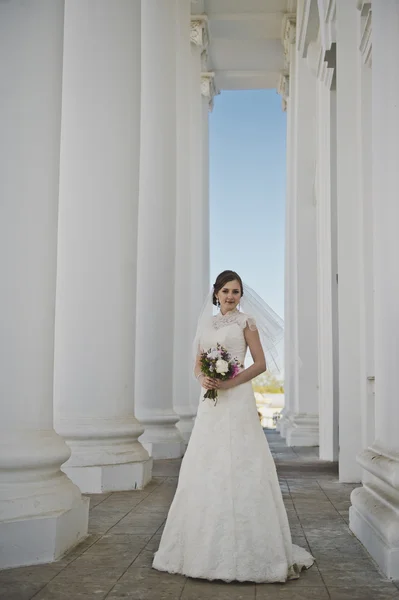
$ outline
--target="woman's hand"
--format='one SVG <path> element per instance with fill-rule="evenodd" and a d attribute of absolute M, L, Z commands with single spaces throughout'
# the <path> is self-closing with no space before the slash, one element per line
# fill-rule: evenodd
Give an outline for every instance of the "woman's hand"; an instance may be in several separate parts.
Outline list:
<path fill-rule="evenodd" d="M 222 380 L 216 379 L 201 375 L 199 378 L 200 383 L 203 388 L 207 390 L 218 389 L 223 390 L 227 390 L 234 387 L 234 380 L 232 379 L 226 380 Z"/>
<path fill-rule="evenodd" d="M 218 380 L 205 376 L 201 376 L 200 379 L 200 383 L 203 388 L 207 390 L 218 389 L 221 382 Z"/>
<path fill-rule="evenodd" d="M 233 379 L 229 379 L 227 380 L 222 380 L 218 382 L 219 384 L 218 389 L 225 390 L 232 389 L 230 388 L 234 387 L 234 381 Z"/>

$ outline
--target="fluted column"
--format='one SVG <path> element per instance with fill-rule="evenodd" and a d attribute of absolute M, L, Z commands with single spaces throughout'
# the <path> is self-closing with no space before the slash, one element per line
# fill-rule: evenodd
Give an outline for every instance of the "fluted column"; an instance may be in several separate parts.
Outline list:
<path fill-rule="evenodd" d="M 69 0 L 66 5 L 65 24 L 58 261 L 55 372 L 55 422 L 57 431 L 64 436 L 72 450 L 72 456 L 63 469 L 86 492 L 97 493 L 106 491 L 142 488 L 151 479 L 151 462 L 147 452 L 137 440 L 144 430 L 134 417 L 134 354 L 140 126 L 140 0 L 96 0 L 95 8 L 91 0 Z"/>
<path fill-rule="evenodd" d="M 142 83 L 140 180 L 137 279 L 136 346 L 136 369 L 135 403 L 137 417 L 146 429 L 140 440 L 154 458 L 171 458 L 181 456 L 184 442 L 176 426 L 179 418 L 173 409 L 174 306 L 175 294 L 174 284 L 176 237 L 176 37 L 177 3 L 160 0 L 146 0 L 142 5 L 142 38 L 141 51 Z M 187 279 L 187 287 L 180 292 L 186 295 L 190 284 Z"/>
<path fill-rule="evenodd" d="M 209 185 L 209 116 L 214 106 L 214 98 L 219 93 L 216 87 L 213 72 L 206 72 L 201 74 L 201 120 L 200 139 L 201 143 L 200 166 L 200 171 L 202 175 L 201 201 L 202 217 L 202 223 L 199 254 L 201 263 L 200 268 L 201 293 L 198 297 L 198 304 L 201 296 L 203 301 L 209 292 L 210 286 L 210 208 Z"/>
<path fill-rule="evenodd" d="M 359 153 L 360 163 L 359 192 L 361 198 L 359 218 L 361 229 L 361 245 L 362 261 L 360 275 L 361 292 L 365 301 L 360 303 L 361 331 L 360 347 L 361 363 L 361 412 L 362 446 L 366 447 L 373 442 L 375 431 L 375 397 L 374 342 L 374 268 L 373 231 L 374 215 L 372 185 L 373 159 L 372 128 L 372 88 L 371 45 L 372 33 L 371 29 L 372 19 L 371 2 L 364 5 L 360 14 L 358 36 L 360 52 L 358 53 L 359 75 L 359 108 L 357 115 L 360 125 L 360 149 Z"/>
<path fill-rule="evenodd" d="M 290 75 L 282 74 L 280 78 L 279 92 L 282 97 L 282 107 L 287 111 L 287 162 L 286 169 L 287 177 L 285 227 L 285 289 L 284 312 L 284 406 L 277 424 L 277 428 L 281 436 L 285 438 L 295 404 L 295 399 L 297 392 L 298 352 L 294 334 L 295 312 L 295 298 L 294 294 L 296 275 L 295 226 L 294 220 L 295 186 L 295 155 L 296 147 L 294 143 L 295 121 L 295 96 L 296 48 L 295 44 L 296 38 L 296 22 L 295 15 L 285 16 L 282 41 L 284 46 L 286 67 Z"/>
<path fill-rule="evenodd" d="M 298 445 L 311 446 L 318 446 L 318 381 L 317 346 L 317 276 L 316 247 L 316 212 L 314 187 L 315 177 L 316 135 L 315 129 L 316 93 L 316 81 L 309 69 L 305 59 L 297 53 L 295 69 L 295 123 L 293 144 L 295 157 L 292 220 L 295 267 L 291 292 L 293 296 L 292 327 L 290 338 L 293 344 L 295 385 L 296 389 L 289 423 L 286 428 L 286 444 L 292 446 Z"/>
<path fill-rule="evenodd" d="M 2 83 L 1 99 L 0 174 L 0 263 L 2 292 L 0 300 L 0 568 L 54 561 L 87 534 L 88 500 L 82 499 L 79 489 L 60 470 L 60 466 L 69 458 L 70 452 L 64 441 L 53 429 L 53 369 L 56 274 L 58 196 L 64 2 L 60 0 L 33 0 L 29 3 L 15 2 L 0 3 L 0 75 Z"/>
<path fill-rule="evenodd" d="M 372 179 L 374 232 L 375 346 L 375 441 L 357 456 L 363 471 L 363 486 L 354 490 L 351 497 L 350 526 L 386 575 L 393 579 L 399 579 L 399 444 L 398 427 L 399 423 L 398 382 L 399 340 L 398 316 L 399 296 L 399 239 L 397 233 L 399 217 L 399 206 L 397 200 L 397 190 L 399 186 L 399 104 L 399 79 L 394 75 L 399 51 L 399 2 L 395 0 L 372 3 L 372 122 L 373 166 Z"/>
<path fill-rule="evenodd" d="M 192 342 L 193 338 L 190 308 L 190 301 L 187 296 L 189 276 L 191 269 L 190 261 L 191 231 L 191 187 L 190 168 L 192 160 L 191 151 L 191 83 L 192 79 L 190 37 L 190 0 L 177 0 L 178 11 L 177 44 L 177 80 L 176 91 L 177 121 L 176 126 L 178 143 L 177 148 L 176 216 L 176 251 L 175 274 L 175 312 L 174 335 L 174 366 L 173 407 L 180 419 L 177 426 L 185 443 L 189 441 L 196 413 L 197 403 L 192 403 L 190 390 L 192 386 L 197 388 L 197 396 L 199 396 L 199 386 L 193 377 L 193 361 Z"/>
<path fill-rule="evenodd" d="M 361 233 L 359 181 L 360 163 L 359 120 L 352 115 L 359 111 L 359 63 L 358 59 L 359 45 L 357 30 L 359 17 L 355 2 L 336 0 L 337 58 L 337 206 L 338 238 L 338 305 L 339 327 L 339 475 L 341 482 L 360 482 L 361 471 L 356 461 L 356 454 L 362 449 L 361 436 L 361 397 L 362 389 L 360 376 L 361 354 L 360 346 L 361 330 L 360 304 L 364 301 L 360 279 L 362 257 L 361 252 Z"/>
<path fill-rule="evenodd" d="M 190 220 L 191 224 L 190 245 L 190 338 L 194 338 L 199 314 L 210 288 L 209 223 L 209 138 L 208 134 L 209 120 L 209 111 L 213 104 L 213 99 L 216 92 L 214 82 L 214 74 L 207 71 L 207 56 L 208 36 L 207 19 L 206 15 L 192 17 L 191 26 L 191 75 L 190 98 L 190 130 L 191 134 L 190 153 L 191 162 L 190 169 Z M 200 389 L 197 381 L 191 380 L 190 391 L 191 405 L 197 409 L 200 393 Z"/>
<path fill-rule="evenodd" d="M 291 92 L 288 98 L 283 98 L 283 102 L 286 106 L 287 118 L 287 156 L 287 166 L 286 170 L 287 176 L 286 201 L 285 222 L 285 264 L 284 309 L 284 407 L 277 422 L 277 429 L 282 437 L 286 438 L 286 429 L 289 424 L 295 397 L 295 372 L 296 368 L 295 359 L 295 352 L 296 348 L 292 339 L 293 311 L 293 297 L 291 293 L 292 287 L 292 279 L 295 267 L 295 258 L 293 250 L 292 214 L 293 186 L 293 148 L 292 137 L 294 119 L 292 85 L 295 77 L 291 76 L 288 84 Z"/>
<path fill-rule="evenodd" d="M 317 239 L 318 351 L 319 415 L 319 457 L 323 460 L 334 461 L 338 460 L 338 429 L 339 409 L 338 386 L 338 346 L 337 323 L 337 272 L 336 195 L 336 93 L 335 86 L 331 89 L 334 71 L 323 59 L 326 51 L 315 43 L 314 48 L 315 63 L 319 66 L 316 70 L 317 80 L 317 153 L 316 185 L 317 207 Z"/>

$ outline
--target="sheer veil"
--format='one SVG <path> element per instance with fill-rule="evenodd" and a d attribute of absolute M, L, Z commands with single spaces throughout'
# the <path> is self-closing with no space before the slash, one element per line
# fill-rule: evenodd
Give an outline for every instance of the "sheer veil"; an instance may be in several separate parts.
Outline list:
<path fill-rule="evenodd" d="M 277 374 L 282 374 L 283 368 L 283 364 L 284 322 L 262 298 L 249 286 L 243 283 L 244 293 L 240 302 L 240 311 L 255 319 L 261 342 L 265 354 L 267 369 L 270 373 Z M 209 293 L 205 301 L 199 316 L 196 335 L 193 344 L 193 357 L 196 357 L 198 351 L 201 333 L 206 327 L 211 326 L 213 316 L 215 308 L 213 304 L 213 288 Z"/>

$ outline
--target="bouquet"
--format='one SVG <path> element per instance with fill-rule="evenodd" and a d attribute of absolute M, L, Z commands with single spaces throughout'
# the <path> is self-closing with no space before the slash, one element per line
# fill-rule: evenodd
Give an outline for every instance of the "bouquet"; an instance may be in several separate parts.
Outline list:
<path fill-rule="evenodd" d="M 231 357 L 231 356 L 225 348 L 217 343 L 217 347 L 201 352 L 200 359 L 201 372 L 206 376 L 214 379 L 223 380 L 228 380 L 236 377 L 244 366 L 236 359 Z M 210 389 L 205 393 L 204 398 L 213 399 L 216 406 L 218 394 L 217 389 Z"/>

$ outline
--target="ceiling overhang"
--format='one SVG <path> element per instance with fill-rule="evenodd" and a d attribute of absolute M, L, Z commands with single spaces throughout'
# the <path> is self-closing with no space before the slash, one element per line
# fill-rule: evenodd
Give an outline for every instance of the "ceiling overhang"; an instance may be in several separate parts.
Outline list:
<path fill-rule="evenodd" d="M 208 54 L 208 69 L 215 73 L 215 82 L 218 90 L 233 90 L 277 88 L 281 75 L 285 68 L 284 49 L 282 42 L 282 31 L 285 14 L 295 12 L 295 0 L 191 0 L 192 15 L 207 15 L 209 37 Z"/>

